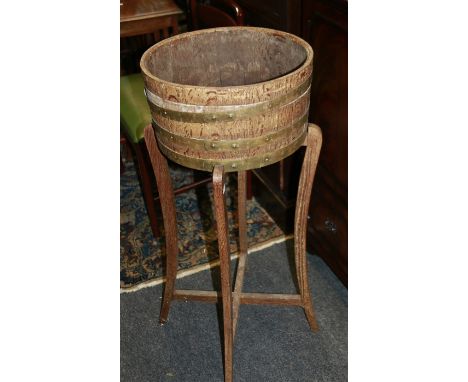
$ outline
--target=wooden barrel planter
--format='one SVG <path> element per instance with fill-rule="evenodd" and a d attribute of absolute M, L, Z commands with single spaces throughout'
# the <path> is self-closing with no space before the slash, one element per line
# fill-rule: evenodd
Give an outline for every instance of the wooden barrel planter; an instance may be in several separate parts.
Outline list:
<path fill-rule="evenodd" d="M 160 150 L 171 160 L 187 167 L 210 171 L 217 165 L 223 165 L 226 172 L 247 170 L 272 164 L 290 155 L 302 145 L 307 134 L 309 101 L 313 52 L 311 47 L 303 40 L 291 34 L 270 29 L 247 27 L 229 27 L 203 30 L 177 35 L 154 45 L 144 53 L 141 62 L 146 94 L 153 118 L 153 123 Z"/>

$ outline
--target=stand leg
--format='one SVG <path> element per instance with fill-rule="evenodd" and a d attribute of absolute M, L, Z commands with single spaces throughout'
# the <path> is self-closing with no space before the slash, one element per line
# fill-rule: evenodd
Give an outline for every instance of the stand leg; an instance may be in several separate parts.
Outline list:
<path fill-rule="evenodd" d="M 228 226 L 224 191 L 225 177 L 223 166 L 215 166 L 213 173 L 213 186 L 214 194 L 215 214 L 217 226 L 219 252 L 220 260 L 221 282 L 223 311 L 224 345 L 224 366 L 225 382 L 232 382 L 232 359 L 233 337 L 232 312 L 232 293 L 230 277 L 230 258 L 229 249 Z"/>
<path fill-rule="evenodd" d="M 246 211 L 246 197 L 248 193 L 248 179 L 250 171 L 240 171 L 238 174 L 238 215 L 239 237 L 239 257 L 233 297 L 233 337 L 235 337 L 240 306 L 240 300 L 246 264 L 247 251 L 248 251 Z"/>
<path fill-rule="evenodd" d="M 306 240 L 307 218 L 313 182 L 322 143 L 322 136 L 320 128 L 314 124 L 310 124 L 308 133 L 305 144 L 307 146 L 302 167 L 300 178 L 296 205 L 294 234 L 295 242 L 295 258 L 296 270 L 300 292 L 306 316 L 312 331 L 318 331 L 318 326 L 315 317 L 312 300 L 310 294 L 307 271 L 306 246 Z"/>
<path fill-rule="evenodd" d="M 247 189 L 247 181 L 249 174 L 245 171 L 239 171 L 238 174 L 238 213 L 239 235 L 239 248 L 240 250 L 239 257 L 243 257 L 246 255 L 248 247 L 247 238 L 246 203 Z"/>
<path fill-rule="evenodd" d="M 177 226 L 174 194 L 167 161 L 159 150 L 152 126 L 150 125 L 145 128 L 144 133 L 145 140 L 156 179 L 161 205 L 165 230 L 166 250 L 166 282 L 160 316 L 160 324 L 167 322 L 170 305 L 172 300 L 177 272 L 177 258 L 178 254 L 177 237 Z"/>

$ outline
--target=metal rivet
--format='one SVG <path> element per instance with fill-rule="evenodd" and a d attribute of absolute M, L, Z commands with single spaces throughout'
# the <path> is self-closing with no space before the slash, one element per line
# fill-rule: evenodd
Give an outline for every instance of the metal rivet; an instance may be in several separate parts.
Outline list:
<path fill-rule="evenodd" d="M 172 141 L 174 138 L 174 136 L 171 135 L 170 138 Z"/>
<path fill-rule="evenodd" d="M 232 148 L 237 148 L 240 146 L 238 144 L 234 143 L 232 144 Z"/>
<path fill-rule="evenodd" d="M 237 166 L 234 162 L 231 166 L 232 168 L 236 168 Z"/>
<path fill-rule="evenodd" d="M 211 143 L 211 147 L 214 148 L 216 147 L 216 144 L 215 143 Z"/>
<path fill-rule="evenodd" d="M 214 121 L 216 119 L 216 115 L 213 115 L 212 118 Z"/>
<path fill-rule="evenodd" d="M 267 136 L 265 139 L 267 142 L 271 140 L 271 137 Z"/>
<path fill-rule="evenodd" d="M 233 118 L 233 113 L 230 113 L 228 114 L 229 118 Z"/>
<path fill-rule="evenodd" d="M 271 158 L 267 157 L 265 158 L 265 162 L 268 162 L 270 159 Z"/>
<path fill-rule="evenodd" d="M 167 115 L 167 111 L 164 111 L 163 114 L 166 115 Z"/>

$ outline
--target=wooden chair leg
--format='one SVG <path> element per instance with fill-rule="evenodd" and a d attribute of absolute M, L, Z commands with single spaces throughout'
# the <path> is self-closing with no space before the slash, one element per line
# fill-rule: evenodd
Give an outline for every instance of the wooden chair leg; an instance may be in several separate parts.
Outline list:
<path fill-rule="evenodd" d="M 296 270 L 300 292 L 306 316 L 312 331 L 318 331 L 318 325 L 316 321 L 309 287 L 307 271 L 306 246 L 306 239 L 307 219 L 313 182 L 322 143 L 322 136 L 320 128 L 316 125 L 310 124 L 308 133 L 305 143 L 307 146 L 301 171 L 296 205 L 294 234 L 295 242 L 295 258 Z"/>
<path fill-rule="evenodd" d="M 177 271 L 178 244 L 175 199 L 172 183 L 166 158 L 161 153 L 158 147 L 152 126 L 148 125 L 144 131 L 145 142 L 147 147 L 157 184 L 161 205 L 165 230 L 166 248 L 166 281 L 160 317 L 160 323 L 163 324 L 168 321 L 168 315 L 170 306 L 173 296 Z"/>
<path fill-rule="evenodd" d="M 158 225 L 157 218 L 156 207 L 153 194 L 153 189 L 152 178 L 150 175 L 150 169 L 147 162 L 145 154 L 143 150 L 146 150 L 144 144 L 139 143 L 134 145 L 138 169 L 138 172 L 140 176 L 140 180 L 141 188 L 150 223 L 151 228 L 154 236 L 156 238 L 160 236 L 159 226 Z"/>
<path fill-rule="evenodd" d="M 231 283 L 229 243 L 228 232 L 228 224 L 225 197 L 225 176 L 223 166 L 215 166 L 213 173 L 213 183 L 215 214 L 217 227 L 221 277 L 221 288 L 223 311 L 224 345 L 224 360 L 225 382 L 232 382 L 232 364 L 233 342 L 232 305 L 232 294 Z"/>

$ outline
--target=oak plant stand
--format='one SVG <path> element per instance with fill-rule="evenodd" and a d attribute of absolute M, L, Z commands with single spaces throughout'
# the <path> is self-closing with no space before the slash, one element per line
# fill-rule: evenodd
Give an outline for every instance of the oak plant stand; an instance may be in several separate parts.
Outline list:
<path fill-rule="evenodd" d="M 219 28 L 182 34 L 163 41 L 150 48 L 142 57 L 141 66 L 145 82 L 145 91 L 152 114 L 154 124 L 145 128 L 144 135 L 160 196 L 166 239 L 166 281 L 159 323 L 167 323 L 171 300 L 189 300 L 223 303 L 224 365 L 225 382 L 231 382 L 233 377 L 232 363 L 233 345 L 241 304 L 295 305 L 303 307 L 311 330 L 318 330 L 308 283 L 306 251 L 306 231 L 310 197 L 322 141 L 321 128 L 307 122 L 312 65 L 312 49 L 305 41 L 287 33 L 262 28 L 237 27 L 233 28 Z M 242 289 L 248 253 L 246 215 L 247 170 L 258 168 L 282 160 L 297 151 L 302 146 L 306 146 L 299 184 L 294 223 L 295 263 L 299 289 L 299 294 L 244 293 Z M 177 269 L 178 245 L 174 193 L 166 158 L 191 168 L 212 172 L 215 216 L 217 226 L 221 276 L 221 291 L 181 290 L 175 288 Z M 226 172 L 238 172 L 239 259 L 234 288 L 231 284 L 230 260 L 225 193 L 225 176 Z M 192 50 L 200 53 L 188 61 Z M 193 66 L 190 72 L 184 70 L 188 62 Z M 234 53 L 238 59 L 232 61 Z"/>

